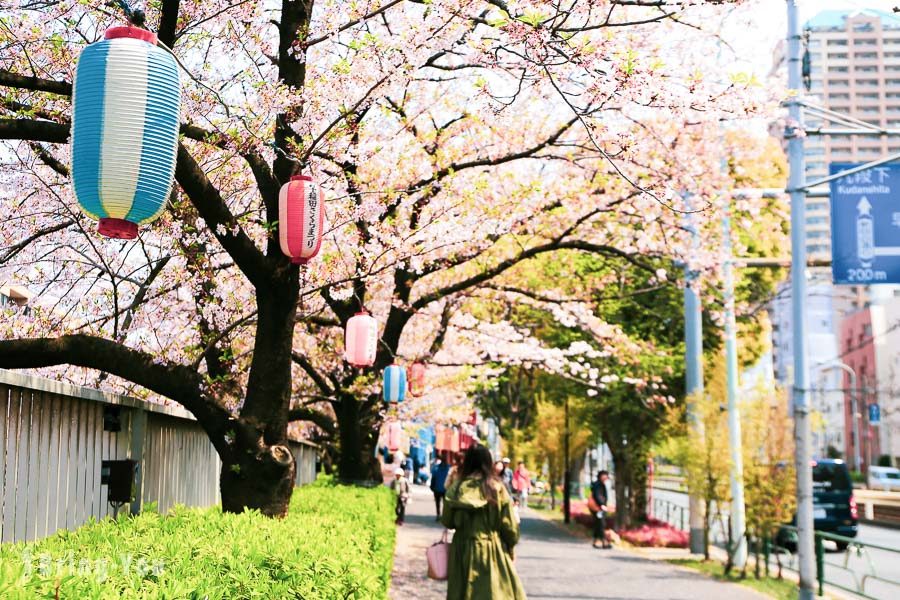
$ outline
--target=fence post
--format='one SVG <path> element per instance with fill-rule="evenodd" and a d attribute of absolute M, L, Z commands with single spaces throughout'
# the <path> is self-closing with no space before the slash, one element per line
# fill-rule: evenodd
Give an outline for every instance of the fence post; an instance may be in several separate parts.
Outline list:
<path fill-rule="evenodd" d="M 815 534 L 815 549 L 816 571 L 818 583 L 818 596 L 824 596 L 824 544 L 821 536 Z"/>
<path fill-rule="evenodd" d="M 763 541 L 763 547 L 765 563 L 765 575 L 768 579 L 770 573 L 769 569 L 770 551 L 770 541 L 768 536 L 766 536 Z"/>
<path fill-rule="evenodd" d="M 130 511 L 132 515 L 138 515 L 142 510 L 143 473 L 144 467 L 143 462 L 144 448 L 146 435 L 147 415 L 146 411 L 141 408 L 134 408 L 131 413 L 131 435 L 130 458 L 136 462 L 136 469 L 134 487 L 134 500 L 131 504 Z"/>

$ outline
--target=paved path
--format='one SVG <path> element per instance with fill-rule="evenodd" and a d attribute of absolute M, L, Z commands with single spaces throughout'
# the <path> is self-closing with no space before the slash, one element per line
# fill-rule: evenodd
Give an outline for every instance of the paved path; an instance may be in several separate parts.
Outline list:
<path fill-rule="evenodd" d="M 556 524 L 536 516 L 532 511 L 523 511 L 522 540 L 516 552 L 516 566 L 526 589 L 529 600 L 614 600 L 627 599 L 650 600 L 722 600 L 759 600 L 764 597 L 745 587 L 714 581 L 698 573 L 662 562 L 646 559 L 624 550 L 594 550 L 589 540 L 576 537 Z M 431 494 L 426 488 L 414 485 L 412 499 L 408 507 L 407 524 L 399 528 L 391 594 L 392 600 L 442 600 L 446 592 L 446 584 L 429 580 L 426 576 L 425 549 L 441 537 L 442 528 L 434 519 L 434 508 Z"/>

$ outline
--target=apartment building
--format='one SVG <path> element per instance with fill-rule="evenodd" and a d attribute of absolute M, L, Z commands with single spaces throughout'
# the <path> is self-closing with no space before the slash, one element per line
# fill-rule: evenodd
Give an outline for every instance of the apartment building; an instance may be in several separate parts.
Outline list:
<path fill-rule="evenodd" d="M 812 100 L 829 109 L 879 127 L 900 129 L 900 17 L 886 12 L 871 10 L 834 10 L 820 12 L 806 24 L 810 65 L 810 93 Z M 900 153 L 900 136 L 878 135 L 823 136 L 809 135 L 805 144 L 807 181 L 827 176 L 830 162 L 865 162 L 893 153 Z M 830 209 L 828 198 L 809 197 L 806 204 L 806 227 L 807 249 L 811 259 L 831 259 L 830 226 Z M 807 129 L 831 125 L 821 120 L 807 118 Z M 861 309 L 865 300 L 855 294 L 848 299 Z"/>

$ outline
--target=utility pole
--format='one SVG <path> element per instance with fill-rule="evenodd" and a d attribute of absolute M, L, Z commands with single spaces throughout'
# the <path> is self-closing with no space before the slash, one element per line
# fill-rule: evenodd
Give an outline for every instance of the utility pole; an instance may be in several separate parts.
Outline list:
<path fill-rule="evenodd" d="M 809 400 L 807 396 L 809 380 L 806 316 L 805 308 L 807 293 L 806 270 L 807 257 L 805 238 L 805 165 L 802 117 L 800 98 L 802 91 L 801 35 L 796 0 L 787 0 L 788 26 L 787 38 L 788 54 L 787 58 L 789 97 L 786 102 L 790 116 L 784 132 L 788 142 L 789 173 L 788 190 L 791 201 L 791 231 L 792 257 L 791 266 L 794 376 L 792 395 L 795 426 L 795 462 L 797 485 L 797 507 L 799 590 L 799 600 L 813 600 L 816 573 L 814 559 L 814 531 L 810 443 Z"/>
<path fill-rule="evenodd" d="M 747 559 L 747 546 L 745 533 L 745 511 L 742 454 L 742 440 L 740 414 L 738 404 L 738 361 L 733 264 L 730 215 L 730 209 L 726 207 L 726 215 L 723 219 L 723 230 L 725 259 L 723 267 L 723 275 L 725 290 L 725 344 L 727 375 L 727 401 L 730 455 L 731 461 L 730 483 L 731 487 L 731 530 L 734 547 L 730 549 L 734 566 L 739 569 L 743 568 Z"/>
<path fill-rule="evenodd" d="M 826 363 L 821 366 L 821 372 L 824 373 L 829 370 L 838 369 L 844 371 L 849 377 L 851 413 L 853 426 L 853 431 L 856 442 L 854 445 L 854 470 L 861 471 L 860 437 L 859 420 L 857 412 L 860 399 L 857 374 L 850 366 L 839 360 L 834 360 Z"/>
<path fill-rule="evenodd" d="M 564 523 L 570 524 L 571 493 L 570 489 L 571 485 L 570 462 L 569 451 L 570 440 L 569 419 L 569 398 L 567 394 L 564 403 L 564 488 L 563 492 L 564 512 Z"/>
<path fill-rule="evenodd" d="M 691 433 L 692 443 L 702 443 L 704 433 L 702 424 L 697 417 L 694 407 L 695 398 L 703 394 L 703 354 L 702 331 L 702 310 L 698 292 L 695 288 L 697 275 L 687 260 L 684 266 L 686 284 L 684 290 L 686 390 L 687 398 L 687 418 Z M 691 491 L 694 487 L 689 485 L 689 547 L 693 554 L 705 554 L 705 529 L 704 506 L 701 498 Z M 692 237 L 692 245 L 695 250 L 699 247 L 699 234 L 690 213 L 687 218 L 687 225 Z M 690 199 L 685 195 L 686 208 L 690 211 Z"/>

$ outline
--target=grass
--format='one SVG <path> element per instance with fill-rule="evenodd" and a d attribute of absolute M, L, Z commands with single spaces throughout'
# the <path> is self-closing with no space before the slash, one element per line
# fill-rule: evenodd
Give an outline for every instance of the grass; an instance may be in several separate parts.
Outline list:
<path fill-rule="evenodd" d="M 288 515 L 282 520 L 269 519 L 254 511 L 238 515 L 224 514 L 218 507 L 206 509 L 177 508 L 165 517 L 149 510 L 134 518 L 96 522 L 35 542 L 0 545 L 0 598 L 11 600 L 46 598 L 113 600 L 164 599 L 214 600 L 269 599 L 385 599 L 388 593 L 395 540 L 392 495 L 386 488 L 365 489 L 331 484 L 327 481 L 296 489 Z"/>
<path fill-rule="evenodd" d="M 752 572 L 748 572 L 747 577 L 741 580 L 740 571 L 732 571 L 729 575 L 725 576 L 723 563 L 713 560 L 707 561 L 695 559 L 672 559 L 667 562 L 699 571 L 719 581 L 726 581 L 740 584 L 754 589 L 773 598 L 781 600 L 792 600 L 797 597 L 797 584 L 789 580 L 770 577 L 755 578 Z"/>

